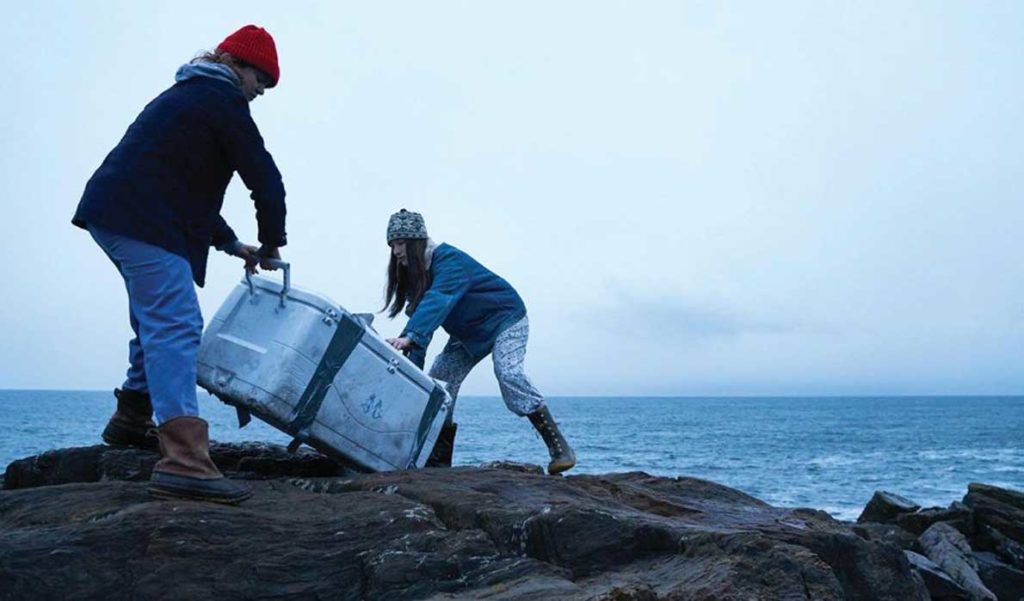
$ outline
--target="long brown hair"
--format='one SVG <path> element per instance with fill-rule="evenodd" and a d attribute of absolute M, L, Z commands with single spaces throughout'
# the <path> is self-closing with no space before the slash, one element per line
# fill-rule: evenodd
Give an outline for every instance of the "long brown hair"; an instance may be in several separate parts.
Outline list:
<path fill-rule="evenodd" d="M 404 309 L 409 316 L 413 313 L 429 286 L 429 274 L 426 263 L 426 255 L 427 239 L 405 239 L 405 250 L 407 265 L 402 265 L 392 251 L 388 267 L 384 311 L 388 311 L 388 317 L 393 318 Z"/>

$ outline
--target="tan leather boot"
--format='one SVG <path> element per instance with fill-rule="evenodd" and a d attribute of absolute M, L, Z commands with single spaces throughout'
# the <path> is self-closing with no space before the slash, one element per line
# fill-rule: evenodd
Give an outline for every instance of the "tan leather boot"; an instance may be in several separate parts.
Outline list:
<path fill-rule="evenodd" d="M 572 468 L 577 463 L 574 452 L 562 434 L 546 406 L 527 415 L 531 423 L 540 434 L 548 448 L 551 459 L 548 468 L 548 473 L 554 475 Z"/>
<path fill-rule="evenodd" d="M 159 451 L 159 444 L 156 426 L 152 420 L 153 410 L 149 394 L 127 389 L 115 389 L 114 394 L 117 401 L 117 407 L 115 412 L 108 422 L 102 434 L 102 438 L 104 442 L 113 446 L 126 446 L 155 451 Z"/>
<path fill-rule="evenodd" d="M 210 458 L 209 453 L 208 423 L 199 417 L 181 416 L 168 421 L 159 427 L 160 446 L 163 457 L 154 467 L 148 489 L 151 495 L 162 498 L 201 500 L 229 504 L 236 504 L 250 497 L 252 493 L 248 486 L 224 478 Z"/>

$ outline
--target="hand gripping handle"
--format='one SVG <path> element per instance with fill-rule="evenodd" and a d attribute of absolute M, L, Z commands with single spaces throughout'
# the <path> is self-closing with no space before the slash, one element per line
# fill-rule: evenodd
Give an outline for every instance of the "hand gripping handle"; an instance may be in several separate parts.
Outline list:
<path fill-rule="evenodd" d="M 280 259 L 263 258 L 261 261 L 283 271 L 283 286 L 280 295 L 280 306 L 283 307 L 289 291 L 290 291 L 290 263 L 284 261 Z M 255 289 L 250 272 L 245 269 L 245 278 L 251 295 L 255 295 Z"/>

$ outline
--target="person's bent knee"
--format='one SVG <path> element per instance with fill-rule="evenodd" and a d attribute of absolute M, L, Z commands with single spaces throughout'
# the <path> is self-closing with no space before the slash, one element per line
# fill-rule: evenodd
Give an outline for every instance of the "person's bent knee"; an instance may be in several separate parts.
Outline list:
<path fill-rule="evenodd" d="M 169 322 L 153 328 L 148 337 L 148 341 L 150 348 L 153 344 L 170 345 L 182 348 L 197 347 L 200 345 L 202 334 L 202 327 L 196 327 L 196 324 L 185 322 Z"/>
<path fill-rule="evenodd" d="M 495 374 L 500 387 L 521 388 L 528 380 L 524 370 L 513 370 L 497 371 L 496 369 Z"/>
<path fill-rule="evenodd" d="M 506 406 L 511 412 L 520 417 L 526 417 L 535 412 L 543 408 L 544 404 L 543 400 L 537 400 L 523 403 L 522 401 L 512 402 L 506 400 Z"/>

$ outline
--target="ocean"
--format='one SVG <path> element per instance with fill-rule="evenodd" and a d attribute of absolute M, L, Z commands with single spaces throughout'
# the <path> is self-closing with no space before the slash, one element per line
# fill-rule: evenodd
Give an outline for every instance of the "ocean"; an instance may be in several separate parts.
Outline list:
<path fill-rule="evenodd" d="M 839 519 L 854 520 L 876 489 L 904 495 L 924 506 L 944 506 L 963 497 L 970 482 L 982 482 L 1024 491 L 1024 397 L 877 397 L 779 398 L 552 397 L 548 405 L 577 454 L 578 466 L 568 474 L 640 471 L 663 476 L 688 476 L 710 480 L 738 489 L 776 506 L 821 508 Z M 13 460 L 55 448 L 98 444 L 99 435 L 115 404 L 110 391 L 0 391 L 0 470 Z M 459 424 L 454 459 L 456 465 L 474 465 L 499 459 L 547 465 L 545 446 L 527 421 L 510 414 L 499 397 L 464 397 L 458 400 L 455 419 Z M 211 438 L 222 441 L 259 440 L 287 444 L 290 438 L 257 420 L 238 430 L 234 411 L 200 390 L 200 412 L 211 424 Z"/>

